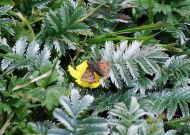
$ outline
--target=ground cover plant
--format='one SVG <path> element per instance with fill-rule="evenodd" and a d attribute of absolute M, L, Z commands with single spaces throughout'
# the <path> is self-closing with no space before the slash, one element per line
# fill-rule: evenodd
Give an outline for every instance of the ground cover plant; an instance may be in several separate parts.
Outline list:
<path fill-rule="evenodd" d="M 51 135 L 182 135 L 190 133 L 190 116 L 189 112 L 190 98 L 190 46 L 190 0 L 144 0 L 0 0 L 0 7 L 0 116 L 0 134 L 11 135 L 26 135 L 30 134 Z"/>

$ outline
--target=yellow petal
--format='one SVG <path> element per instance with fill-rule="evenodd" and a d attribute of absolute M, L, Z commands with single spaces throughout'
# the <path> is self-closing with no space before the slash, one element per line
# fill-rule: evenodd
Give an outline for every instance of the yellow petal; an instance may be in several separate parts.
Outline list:
<path fill-rule="evenodd" d="M 77 78 L 81 78 L 81 73 L 77 71 L 72 67 L 71 66 L 70 64 L 68 67 L 68 71 L 70 72 L 71 76 L 77 79 Z"/>
<path fill-rule="evenodd" d="M 102 79 L 103 78 L 95 73 L 97 72 L 94 72 L 95 77 L 98 82 L 101 78 Z"/>
<path fill-rule="evenodd" d="M 83 82 L 79 79 L 77 79 L 76 82 L 81 86 L 85 87 L 89 87 L 89 83 L 87 82 Z"/>
<path fill-rule="evenodd" d="M 96 83 L 92 83 L 84 82 L 81 81 L 81 78 L 83 74 L 86 70 L 88 66 L 87 61 L 82 62 L 81 64 L 76 67 L 76 70 L 71 66 L 69 64 L 68 69 L 71 75 L 72 76 L 76 79 L 75 81 L 81 86 L 83 87 L 96 88 L 100 85 L 100 82 L 99 81 L 102 77 L 98 75 L 95 73 Z"/>
<path fill-rule="evenodd" d="M 95 88 L 99 87 L 100 83 L 98 81 L 97 83 L 89 84 L 89 88 Z"/>
<path fill-rule="evenodd" d="M 85 87 L 93 88 L 97 88 L 100 84 L 99 82 L 90 84 L 91 83 L 85 82 L 83 82 L 77 79 L 76 81 L 80 86 Z"/>
<path fill-rule="evenodd" d="M 84 73 L 86 69 L 88 66 L 87 61 L 82 62 L 80 65 L 79 64 L 76 68 L 76 70 L 80 72 Z"/>

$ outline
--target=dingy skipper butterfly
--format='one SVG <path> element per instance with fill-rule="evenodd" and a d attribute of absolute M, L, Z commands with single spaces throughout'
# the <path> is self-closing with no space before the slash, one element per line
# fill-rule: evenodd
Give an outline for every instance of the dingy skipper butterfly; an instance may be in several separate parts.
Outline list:
<path fill-rule="evenodd" d="M 91 83 L 95 83 L 97 82 L 95 77 L 94 72 L 100 76 L 106 78 L 109 76 L 111 66 L 110 62 L 106 61 L 99 61 L 95 63 L 89 61 L 87 62 L 88 66 L 86 70 L 83 74 L 81 78 L 81 81 Z"/>

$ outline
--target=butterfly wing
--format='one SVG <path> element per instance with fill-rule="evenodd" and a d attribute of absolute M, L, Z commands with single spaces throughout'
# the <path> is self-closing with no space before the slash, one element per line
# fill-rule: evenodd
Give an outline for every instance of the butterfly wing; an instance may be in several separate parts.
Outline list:
<path fill-rule="evenodd" d="M 103 75 L 104 78 L 107 78 L 109 76 L 110 72 L 111 66 L 110 62 L 106 61 L 99 61 L 95 63 L 97 64 L 96 65 Z"/>
<path fill-rule="evenodd" d="M 81 81 L 84 82 L 92 83 L 96 83 L 96 79 L 94 73 L 93 69 L 92 71 L 88 66 L 85 72 L 84 72 L 81 78 Z"/>
<path fill-rule="evenodd" d="M 97 64 L 90 61 L 87 62 L 89 68 L 97 74 L 102 77 L 104 76 L 100 69 L 97 67 Z"/>

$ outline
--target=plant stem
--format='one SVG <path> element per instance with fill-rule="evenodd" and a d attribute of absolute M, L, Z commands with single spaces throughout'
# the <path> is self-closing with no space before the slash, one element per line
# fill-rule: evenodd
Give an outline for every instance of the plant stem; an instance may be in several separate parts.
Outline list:
<path fill-rule="evenodd" d="M 33 83 L 39 80 L 49 76 L 51 75 L 51 70 L 43 74 L 42 75 L 35 78 L 30 81 L 30 82 L 20 85 L 14 87 L 13 90 L 14 91 L 25 87 L 32 83 Z"/>
<path fill-rule="evenodd" d="M 180 118 L 176 119 L 168 121 L 169 122 L 165 122 L 165 123 L 171 125 L 169 124 L 182 122 L 189 121 L 190 121 L 190 116 L 186 116 L 188 117 Z"/>
<path fill-rule="evenodd" d="M 78 51 L 77 52 L 77 53 L 72 60 L 71 63 L 75 63 L 74 62 L 80 53 L 83 48 L 83 45 L 81 45 Z"/>
<path fill-rule="evenodd" d="M 36 39 L 35 38 L 35 34 L 31 25 L 27 18 L 23 16 L 19 11 L 17 14 L 18 17 L 19 15 L 19 17 L 22 21 L 25 25 L 26 23 L 26 25 L 28 28 L 31 34 L 32 40 Z"/>
<path fill-rule="evenodd" d="M 6 57 L 16 59 L 23 60 L 27 60 L 24 58 L 12 55 L 0 53 L 0 57 Z"/>
<path fill-rule="evenodd" d="M 106 3 L 107 2 L 103 3 L 90 12 L 88 13 L 77 22 L 82 22 L 83 21 L 90 16 L 99 8 Z"/>
<path fill-rule="evenodd" d="M 41 102 L 40 100 L 31 96 L 21 93 L 16 93 L 16 95 L 26 99 L 29 99 L 34 101 Z"/>
<path fill-rule="evenodd" d="M 11 80 L 11 77 L 3 70 L 1 69 L 3 68 L 0 68 L 0 72 L 4 73 L 2 74 L 6 76 L 5 77 L 9 80 Z"/>
<path fill-rule="evenodd" d="M 10 124 L 10 122 L 13 117 L 15 112 L 13 112 L 8 118 L 4 125 L 3 126 L 0 130 L 0 135 L 4 135 L 3 134 L 7 128 Z"/>

